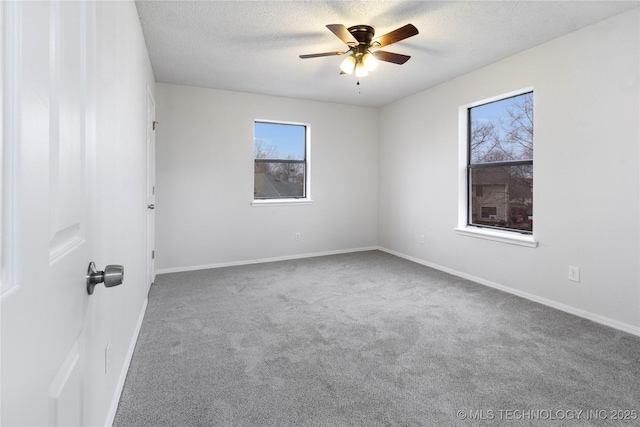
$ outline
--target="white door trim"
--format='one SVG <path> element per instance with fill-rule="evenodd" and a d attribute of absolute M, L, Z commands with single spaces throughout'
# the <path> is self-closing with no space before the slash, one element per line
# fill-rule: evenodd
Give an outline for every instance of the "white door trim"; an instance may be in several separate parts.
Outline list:
<path fill-rule="evenodd" d="M 147 205 L 155 205 L 155 109 L 155 100 L 151 88 L 147 85 Z M 147 210 L 147 241 L 145 258 L 147 261 L 147 293 L 151 286 L 155 279 L 155 208 Z"/>

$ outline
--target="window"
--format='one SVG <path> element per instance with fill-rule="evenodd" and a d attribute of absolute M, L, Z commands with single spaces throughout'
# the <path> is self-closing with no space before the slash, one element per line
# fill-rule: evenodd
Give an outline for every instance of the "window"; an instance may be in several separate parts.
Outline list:
<path fill-rule="evenodd" d="M 482 207 L 482 218 L 495 218 L 497 215 L 497 207 Z"/>
<path fill-rule="evenodd" d="M 532 234 L 533 226 L 533 92 L 529 90 L 512 93 L 508 95 L 463 107 L 466 121 L 460 129 L 465 129 L 466 179 L 464 194 L 466 204 L 465 221 L 460 227 L 493 230 Z"/>
<path fill-rule="evenodd" d="M 467 173 L 469 193 L 469 225 L 515 230 L 524 233 L 532 233 L 533 226 L 533 92 L 528 92 L 468 108 L 468 162 Z"/>
<path fill-rule="evenodd" d="M 254 201 L 309 200 L 309 166 L 308 162 L 309 146 L 309 125 L 278 122 L 255 121 L 254 126 Z"/>

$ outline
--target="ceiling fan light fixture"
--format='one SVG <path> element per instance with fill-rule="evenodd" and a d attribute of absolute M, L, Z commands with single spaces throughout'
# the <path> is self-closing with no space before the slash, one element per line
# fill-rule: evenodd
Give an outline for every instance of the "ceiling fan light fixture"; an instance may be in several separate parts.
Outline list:
<path fill-rule="evenodd" d="M 368 75 L 370 73 L 369 72 L 366 66 L 361 62 L 360 61 L 357 65 L 356 63 L 355 72 L 356 77 L 364 77 Z"/>
<path fill-rule="evenodd" d="M 378 60 L 371 54 L 372 53 L 368 51 L 363 55 L 362 59 L 362 63 L 367 70 L 369 71 L 373 71 L 378 65 Z"/>
<path fill-rule="evenodd" d="M 356 60 L 354 56 L 355 55 L 350 55 L 341 63 L 340 68 L 344 73 L 351 74 L 353 71 L 356 65 Z"/>

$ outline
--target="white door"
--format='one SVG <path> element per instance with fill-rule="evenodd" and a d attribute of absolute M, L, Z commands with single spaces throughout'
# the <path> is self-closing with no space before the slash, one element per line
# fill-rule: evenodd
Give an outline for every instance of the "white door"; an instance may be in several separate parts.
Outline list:
<path fill-rule="evenodd" d="M 147 284 L 149 288 L 155 279 L 155 190 L 155 131 L 156 127 L 155 116 L 155 103 L 149 89 L 147 93 L 147 186 Z"/>
<path fill-rule="evenodd" d="M 2 58 L 3 80 L 3 158 L 1 344 L 1 425 L 83 425 L 88 409 L 83 407 L 84 367 L 88 358 L 83 346 L 84 317 L 90 297 L 86 289 L 86 275 L 92 249 L 92 228 L 89 205 L 95 198 L 91 190 L 91 166 L 94 162 L 91 108 L 91 59 L 95 14 L 92 2 L 16 2 L 0 3 L 4 17 Z"/>

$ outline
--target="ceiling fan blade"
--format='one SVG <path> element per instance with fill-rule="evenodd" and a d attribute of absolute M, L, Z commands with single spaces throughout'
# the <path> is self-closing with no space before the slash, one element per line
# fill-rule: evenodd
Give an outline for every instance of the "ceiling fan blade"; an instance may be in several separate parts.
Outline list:
<path fill-rule="evenodd" d="M 375 58 L 381 61 L 383 61 L 398 64 L 403 64 L 409 60 L 410 56 L 406 55 L 389 52 L 383 51 L 376 51 L 372 53 Z"/>
<path fill-rule="evenodd" d="M 419 33 L 416 27 L 411 24 L 408 24 L 404 26 L 377 38 L 371 43 L 371 47 L 383 47 L 397 42 L 413 36 Z"/>
<path fill-rule="evenodd" d="M 340 51 L 336 51 L 334 52 L 326 52 L 322 53 L 312 54 L 299 55 L 299 57 L 303 59 L 320 57 L 329 56 L 342 55 L 346 53 L 347 52 Z"/>
<path fill-rule="evenodd" d="M 347 45 L 352 46 L 358 45 L 358 41 L 349 31 L 344 25 L 340 24 L 330 24 L 325 26 L 331 31 Z"/>

